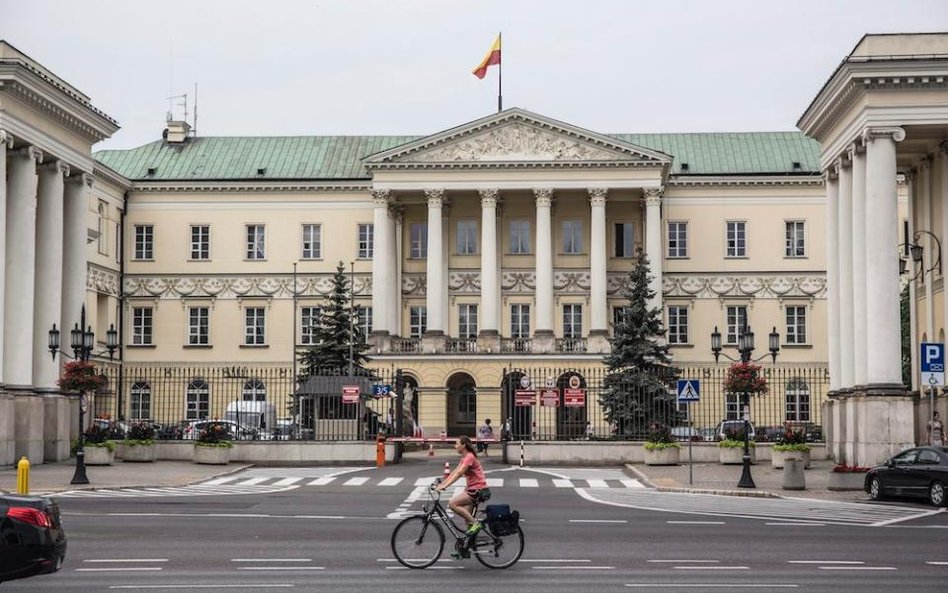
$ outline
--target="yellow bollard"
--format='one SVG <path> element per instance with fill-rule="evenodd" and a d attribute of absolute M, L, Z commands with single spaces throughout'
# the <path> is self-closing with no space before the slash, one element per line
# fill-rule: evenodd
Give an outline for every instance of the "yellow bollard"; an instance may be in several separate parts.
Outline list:
<path fill-rule="evenodd" d="M 17 465 L 17 493 L 23 495 L 29 495 L 29 483 L 30 463 L 27 458 L 28 457 L 23 456 Z"/>

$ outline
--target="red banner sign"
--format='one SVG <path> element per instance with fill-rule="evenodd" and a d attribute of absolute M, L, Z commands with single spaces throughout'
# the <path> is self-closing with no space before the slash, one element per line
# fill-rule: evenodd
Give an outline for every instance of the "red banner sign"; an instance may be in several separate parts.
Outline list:
<path fill-rule="evenodd" d="M 568 407 L 581 407 L 585 406 L 586 389 L 578 389 L 566 388 L 564 391 L 564 405 Z"/>
<path fill-rule="evenodd" d="M 556 389 L 544 389 L 540 391 L 541 406 L 546 407 L 559 407 L 559 391 Z"/>
<path fill-rule="evenodd" d="M 343 386 L 342 393 L 342 399 L 343 403 L 350 404 L 359 402 L 360 391 L 360 387 L 357 385 L 353 386 Z"/>
<path fill-rule="evenodd" d="M 515 390 L 515 407 L 534 406 L 536 402 L 536 391 L 532 390 Z"/>

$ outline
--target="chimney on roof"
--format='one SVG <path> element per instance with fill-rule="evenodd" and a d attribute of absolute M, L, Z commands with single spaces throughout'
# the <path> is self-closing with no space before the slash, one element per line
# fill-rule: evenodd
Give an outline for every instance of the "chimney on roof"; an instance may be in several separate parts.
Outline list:
<path fill-rule="evenodd" d="M 188 137 L 191 129 L 190 125 L 186 121 L 174 120 L 175 121 L 169 120 L 166 128 L 163 133 L 163 137 L 168 144 L 177 144 L 184 143 Z"/>

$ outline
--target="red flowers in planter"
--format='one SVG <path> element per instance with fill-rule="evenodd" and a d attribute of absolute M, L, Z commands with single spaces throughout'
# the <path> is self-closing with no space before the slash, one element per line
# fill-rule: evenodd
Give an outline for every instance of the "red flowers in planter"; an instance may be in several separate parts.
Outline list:
<path fill-rule="evenodd" d="M 745 363 L 741 362 L 737 362 L 730 365 L 727 370 L 723 386 L 726 393 L 747 393 L 751 395 L 765 395 L 768 391 L 768 387 L 760 366 L 750 362 Z"/>
<path fill-rule="evenodd" d="M 105 375 L 97 372 L 93 363 L 88 361 L 77 361 L 69 361 L 64 365 L 64 369 L 58 383 L 61 388 L 66 391 L 85 393 L 98 391 L 108 384 L 108 380 Z"/>
<path fill-rule="evenodd" d="M 863 473 L 867 472 L 873 468 L 868 467 L 842 464 L 837 464 L 832 470 L 832 472 L 837 473 Z"/>

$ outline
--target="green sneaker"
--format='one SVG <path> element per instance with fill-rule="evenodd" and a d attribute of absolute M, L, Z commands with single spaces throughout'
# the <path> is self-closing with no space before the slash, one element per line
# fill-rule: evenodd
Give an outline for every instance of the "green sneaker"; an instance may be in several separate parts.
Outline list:
<path fill-rule="evenodd" d="M 465 548 L 461 549 L 451 553 L 451 557 L 456 560 L 465 559 L 470 559 L 470 551 Z"/>
<path fill-rule="evenodd" d="M 474 535 L 481 531 L 483 527 L 481 522 L 475 522 L 466 530 L 465 534 L 469 536 Z"/>

